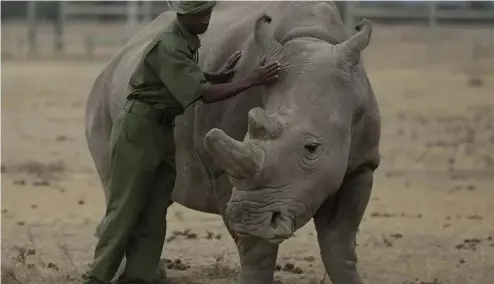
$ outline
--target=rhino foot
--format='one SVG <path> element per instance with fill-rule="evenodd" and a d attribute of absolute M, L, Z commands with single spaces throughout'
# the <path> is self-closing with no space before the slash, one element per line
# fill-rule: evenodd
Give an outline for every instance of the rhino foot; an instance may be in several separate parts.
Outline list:
<path fill-rule="evenodd" d="M 274 274 L 279 246 L 271 243 L 266 240 L 256 237 L 243 237 L 241 238 L 236 238 L 236 244 L 239 252 L 241 265 L 241 270 L 236 284 L 272 284 L 274 280 Z"/>

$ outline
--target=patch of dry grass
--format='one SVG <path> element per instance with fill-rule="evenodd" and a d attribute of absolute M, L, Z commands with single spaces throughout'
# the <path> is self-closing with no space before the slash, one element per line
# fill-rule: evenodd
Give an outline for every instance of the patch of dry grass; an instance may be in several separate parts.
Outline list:
<path fill-rule="evenodd" d="M 30 243 L 20 246 L 15 245 L 6 249 L 2 249 L 2 254 L 1 277 L 2 283 L 11 284 L 25 284 L 30 283 L 34 284 L 49 283 L 78 283 L 81 274 L 76 266 L 66 245 L 62 241 L 57 244 L 64 262 L 62 267 L 52 262 L 47 262 L 37 255 L 37 249 L 34 238 L 30 231 L 30 227 L 27 227 L 27 233 Z"/>
<path fill-rule="evenodd" d="M 67 246 L 61 241 L 58 245 L 59 252 L 64 262 L 60 265 L 46 261 L 38 253 L 35 243 L 34 238 L 27 227 L 27 233 L 31 242 L 22 246 L 14 245 L 3 250 L 3 255 L 1 269 L 1 277 L 2 283 L 9 284 L 34 284 L 65 283 L 70 284 L 81 283 L 81 277 L 83 272 L 77 267 Z M 171 270 L 187 270 L 191 267 L 186 263 L 175 260 L 162 259 L 160 263 L 160 273 L 162 277 L 157 283 L 170 284 L 179 284 L 230 283 L 236 279 L 239 269 L 239 265 L 231 265 L 225 260 L 224 255 L 218 255 L 214 264 L 202 267 L 199 270 L 187 275 L 173 276 L 166 279 Z M 304 276 L 308 284 L 323 284 L 330 283 L 325 273 L 322 278 L 317 276 Z M 278 275 L 276 275 L 274 284 L 283 284 L 282 278 Z M 210 279 L 205 282 L 197 280 L 198 276 L 202 279 Z"/>

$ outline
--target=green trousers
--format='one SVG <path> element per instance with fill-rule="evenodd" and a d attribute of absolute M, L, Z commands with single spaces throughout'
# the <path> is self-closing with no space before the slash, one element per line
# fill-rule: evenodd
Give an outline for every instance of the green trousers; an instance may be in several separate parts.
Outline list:
<path fill-rule="evenodd" d="M 166 123 L 159 122 L 153 117 L 146 116 L 146 111 L 134 113 L 123 109 L 114 123 L 111 136 L 110 146 L 111 163 L 109 193 L 106 213 L 101 225 L 101 234 L 95 250 L 94 260 L 89 270 L 83 277 L 85 283 L 92 283 L 105 284 L 109 283 L 115 275 L 125 254 L 126 260 L 125 270 L 116 283 L 153 283 L 158 266 L 164 242 L 166 230 L 166 217 L 167 207 L 170 200 L 176 177 L 175 158 L 175 146 L 172 122 Z M 141 109 L 144 103 L 140 103 Z"/>

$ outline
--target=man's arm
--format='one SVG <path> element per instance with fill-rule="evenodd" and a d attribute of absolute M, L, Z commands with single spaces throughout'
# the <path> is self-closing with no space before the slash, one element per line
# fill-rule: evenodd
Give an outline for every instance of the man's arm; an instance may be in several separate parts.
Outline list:
<path fill-rule="evenodd" d="M 233 82 L 213 85 L 209 83 L 205 75 L 198 65 L 190 58 L 187 50 L 178 48 L 171 49 L 166 46 L 159 46 L 159 72 L 159 76 L 168 89 L 182 105 L 185 109 L 200 98 L 206 103 L 211 103 L 224 100 L 234 96 L 254 86 L 265 84 L 277 78 L 277 75 L 280 69 L 279 64 L 275 63 L 256 69 L 253 74 Z"/>
<path fill-rule="evenodd" d="M 204 102 L 209 103 L 221 101 L 227 99 L 236 95 L 252 87 L 267 84 L 278 78 L 278 74 L 280 70 L 280 64 L 276 62 L 268 65 L 264 65 L 258 68 L 251 74 L 241 79 L 234 81 L 230 83 L 211 85 L 207 86 L 204 90 L 201 97 Z"/>
<path fill-rule="evenodd" d="M 254 82 L 250 77 L 246 77 L 229 83 L 210 85 L 204 89 L 201 98 L 206 103 L 212 103 L 222 101 L 232 97 L 254 86 Z"/>

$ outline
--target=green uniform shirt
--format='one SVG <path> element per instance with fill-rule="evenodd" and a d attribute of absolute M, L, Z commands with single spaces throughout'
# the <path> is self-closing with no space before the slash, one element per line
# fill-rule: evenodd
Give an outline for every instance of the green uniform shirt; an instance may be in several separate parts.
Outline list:
<path fill-rule="evenodd" d="M 188 32 L 178 20 L 174 20 L 159 36 L 148 48 L 150 52 L 146 53 L 130 79 L 130 93 L 127 99 L 137 99 L 154 105 L 156 108 L 165 110 L 174 116 L 182 114 L 186 108 L 200 98 L 205 88 L 209 86 L 204 74 L 198 65 L 198 49 L 200 46 L 200 40 L 198 36 Z"/>

